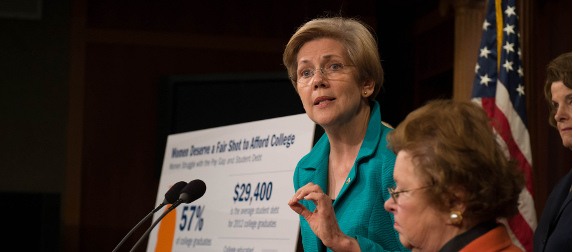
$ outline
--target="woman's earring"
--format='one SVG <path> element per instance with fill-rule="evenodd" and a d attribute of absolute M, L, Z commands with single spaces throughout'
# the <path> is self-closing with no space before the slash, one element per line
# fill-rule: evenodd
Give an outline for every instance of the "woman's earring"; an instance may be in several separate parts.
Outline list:
<path fill-rule="evenodd" d="M 367 95 L 367 91 L 364 91 L 364 95 Z"/>
<path fill-rule="evenodd" d="M 450 217 L 451 223 L 454 225 L 460 225 L 462 222 L 463 218 L 461 212 L 457 210 L 453 210 L 452 212 L 451 210 Z"/>

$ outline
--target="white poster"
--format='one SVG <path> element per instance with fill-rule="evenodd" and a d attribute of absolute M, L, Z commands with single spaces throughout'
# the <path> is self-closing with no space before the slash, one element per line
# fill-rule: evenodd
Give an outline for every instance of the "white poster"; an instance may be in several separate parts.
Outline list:
<path fill-rule="evenodd" d="M 189 182 L 196 179 L 204 181 L 207 188 L 204 196 L 193 202 L 179 206 L 165 217 L 150 233 L 147 251 L 191 251 L 262 252 L 295 251 L 297 242 L 299 226 L 299 216 L 288 207 L 287 203 L 294 193 L 292 178 L 297 162 L 311 150 L 315 124 L 304 114 L 171 135 L 168 137 L 156 204 L 158 205 L 165 199 L 165 194 L 172 185 L 180 181 Z M 166 207 L 154 215 L 154 221 L 162 214 Z"/>

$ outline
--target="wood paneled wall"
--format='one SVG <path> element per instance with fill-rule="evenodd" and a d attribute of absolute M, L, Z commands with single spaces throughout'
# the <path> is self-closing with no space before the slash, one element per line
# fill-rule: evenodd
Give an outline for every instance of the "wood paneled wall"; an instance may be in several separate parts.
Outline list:
<path fill-rule="evenodd" d="M 419 89 L 426 88 L 436 96 L 452 97 L 453 63 L 453 31 L 452 16 L 435 15 L 438 1 L 376 1 L 370 0 L 321 2 L 309 1 L 262 1 L 258 2 L 208 1 L 204 3 L 193 1 L 143 1 L 80 0 L 72 2 L 71 56 L 66 187 L 63 214 L 63 251 L 110 251 L 133 226 L 154 207 L 158 181 L 153 168 L 155 155 L 164 151 L 155 149 L 157 114 L 157 90 L 160 76 L 178 74 L 230 73 L 284 71 L 281 60 L 283 49 L 289 37 L 303 22 L 329 11 L 333 14 L 360 18 L 377 30 L 383 64 L 386 71 L 386 93 L 380 96 L 384 116 L 395 126 L 408 113 L 427 99 Z M 533 150 L 536 206 L 539 214 L 549 192 L 556 182 L 572 165 L 570 151 L 562 148 L 559 136 L 547 123 L 547 109 L 542 92 L 544 69 L 549 60 L 566 51 L 572 51 L 572 16 L 568 13 L 572 8 L 572 2 L 565 0 L 520 0 L 525 25 L 521 29 L 526 50 L 524 54 L 529 108 L 529 125 Z M 428 50 L 445 52 L 431 69 L 439 72 L 421 71 L 427 64 Z M 432 43 L 430 48 L 423 44 L 440 36 L 452 39 L 446 43 Z M 423 27 L 424 21 L 431 20 L 435 26 Z M 433 82 L 445 85 L 431 88 Z M 135 238 L 127 242 L 127 246 L 136 242 Z M 206 95 L 217 98 L 215 93 Z M 418 73 L 430 73 L 424 77 Z M 141 236 L 143 230 L 133 236 Z"/>

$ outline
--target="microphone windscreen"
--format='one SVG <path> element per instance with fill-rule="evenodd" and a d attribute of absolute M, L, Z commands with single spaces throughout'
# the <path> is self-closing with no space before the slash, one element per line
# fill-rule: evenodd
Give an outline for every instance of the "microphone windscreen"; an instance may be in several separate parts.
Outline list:
<path fill-rule="evenodd" d="M 197 180 L 190 181 L 182 190 L 179 199 L 182 200 L 182 203 L 189 203 L 198 199 L 203 196 L 206 190 L 206 185 L 202 180 L 196 179 Z"/>
<path fill-rule="evenodd" d="M 165 199 L 166 203 L 171 204 L 172 204 L 178 200 L 180 193 L 181 195 L 182 190 L 187 184 L 187 182 L 182 181 L 175 183 L 165 194 Z"/>

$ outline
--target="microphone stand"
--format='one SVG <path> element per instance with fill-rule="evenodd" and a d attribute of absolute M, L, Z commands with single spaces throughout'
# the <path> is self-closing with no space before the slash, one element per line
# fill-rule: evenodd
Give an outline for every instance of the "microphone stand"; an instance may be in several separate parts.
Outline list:
<path fill-rule="evenodd" d="M 140 238 L 130 251 L 131 252 L 135 251 L 135 250 L 150 233 L 153 228 L 169 213 L 179 205 L 183 202 L 183 199 L 179 199 L 160 216 L 146 231 Z"/>
<path fill-rule="evenodd" d="M 143 223 L 164 206 L 167 205 L 164 203 L 162 203 L 153 210 L 139 222 L 136 226 L 132 228 L 129 232 L 121 241 L 115 248 L 113 251 L 114 252 L 118 251 L 118 249 L 124 244 L 127 239 L 127 238 L 131 236 L 135 230 L 139 228 Z"/>

